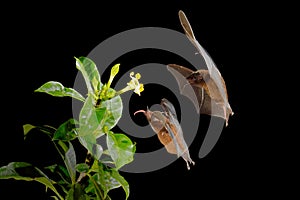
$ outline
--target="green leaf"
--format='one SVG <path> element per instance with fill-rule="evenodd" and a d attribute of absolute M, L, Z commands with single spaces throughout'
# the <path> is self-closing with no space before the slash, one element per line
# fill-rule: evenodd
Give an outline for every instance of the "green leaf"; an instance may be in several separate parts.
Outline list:
<path fill-rule="evenodd" d="M 79 136 L 93 135 L 98 138 L 104 134 L 102 130 L 102 126 L 101 121 L 102 121 L 106 111 L 106 107 L 96 108 L 94 105 L 94 100 L 92 95 L 89 95 L 86 100 L 81 110 L 79 117 L 79 125 L 80 123 L 79 132 Z"/>
<path fill-rule="evenodd" d="M 65 155 L 65 163 L 70 176 L 73 184 L 74 183 L 76 182 L 76 158 L 75 151 L 72 144 L 71 143 L 70 141 L 69 143 L 69 148 Z"/>
<path fill-rule="evenodd" d="M 62 165 L 54 164 L 55 165 L 51 165 L 43 168 L 50 170 L 49 171 L 52 173 L 58 175 L 61 179 L 58 183 L 59 185 L 64 184 L 71 184 L 71 181 L 70 176 L 67 169 L 63 166 Z"/>
<path fill-rule="evenodd" d="M 61 83 L 54 81 L 50 81 L 46 83 L 42 85 L 42 86 L 35 90 L 35 92 L 43 92 L 51 95 L 57 97 L 70 97 L 74 98 L 83 102 L 85 101 L 85 98 L 78 92 L 72 88 L 68 88 L 63 86 Z"/>
<path fill-rule="evenodd" d="M 93 147 L 92 155 L 93 155 L 95 159 L 99 160 L 102 154 L 103 154 L 103 150 L 102 146 L 98 144 L 94 144 Z"/>
<path fill-rule="evenodd" d="M 80 142 L 93 156 L 96 160 L 100 159 L 101 156 L 103 152 L 103 149 L 101 145 L 97 144 L 96 137 L 93 135 L 88 135 L 84 136 L 80 136 L 78 137 Z"/>
<path fill-rule="evenodd" d="M 68 147 L 65 143 L 64 141 L 60 140 L 59 139 L 57 143 L 61 148 L 62 149 L 58 148 L 58 151 L 63 154 L 62 156 L 63 158 L 63 155 L 67 152 L 69 148 Z M 58 147 L 57 144 L 56 146 Z M 54 144 L 56 144 L 55 142 Z M 64 151 L 61 151 L 62 150 Z"/>
<path fill-rule="evenodd" d="M 101 122 L 101 127 L 103 127 L 105 126 L 110 130 L 117 124 L 120 119 L 122 115 L 123 106 L 121 97 L 118 95 L 108 100 L 102 101 L 99 107 L 99 109 L 104 109 L 104 107 L 106 111 Z"/>
<path fill-rule="evenodd" d="M 58 192 L 54 186 L 55 182 L 48 178 L 41 170 L 36 167 L 32 166 L 31 164 L 24 162 L 12 162 L 5 166 L 1 167 L 0 170 L 0 179 L 11 179 L 27 181 L 36 181 L 43 184 L 48 188 L 50 188 L 61 200 L 65 200 L 64 199 Z"/>
<path fill-rule="evenodd" d="M 100 91 L 100 89 L 102 85 L 100 78 L 99 72 L 97 68 L 95 63 L 90 59 L 86 57 L 82 57 L 76 58 L 75 56 L 76 62 L 76 66 L 78 70 L 80 70 L 83 76 L 87 86 L 88 92 L 88 93 L 95 94 L 96 91 Z"/>
<path fill-rule="evenodd" d="M 104 127 L 108 128 L 108 130 L 112 129 L 117 123 L 121 117 L 122 113 L 123 106 L 121 97 L 120 96 L 116 96 L 111 99 L 104 101 L 103 100 L 99 106 L 100 107 L 95 107 L 93 101 L 94 101 L 92 95 L 89 95 L 86 100 L 81 110 L 79 117 L 80 128 L 79 129 L 79 135 L 82 136 L 94 134 L 96 138 L 102 137 L 100 136 L 104 135 L 103 129 Z"/>
<path fill-rule="evenodd" d="M 115 134 L 111 132 L 108 132 L 107 137 L 107 146 L 111 156 L 114 162 L 117 169 L 118 169 L 127 164 L 133 161 L 133 157 L 136 149 L 136 147 L 132 142 L 126 135 L 122 134 Z"/>
<path fill-rule="evenodd" d="M 128 198 L 129 194 L 129 185 L 127 181 L 120 175 L 116 169 L 104 167 L 106 166 L 101 163 L 96 161 L 97 162 L 94 162 L 92 167 L 91 170 L 96 173 L 92 176 L 94 182 L 95 181 L 96 182 L 98 187 L 100 187 L 103 192 L 104 198 L 109 196 L 107 195 L 110 190 L 122 187 L 126 194 L 126 199 Z M 86 191 L 91 191 L 92 189 L 91 185 L 89 185 Z"/>
<path fill-rule="evenodd" d="M 76 121 L 73 119 L 69 119 L 69 120 L 59 126 L 55 133 L 54 132 L 53 140 L 57 140 L 68 141 L 75 139 L 77 135 L 76 134 Z"/>
<path fill-rule="evenodd" d="M 29 132 L 33 129 L 37 129 L 42 132 L 45 133 L 51 137 L 52 137 L 52 136 L 56 130 L 56 129 L 52 127 L 47 125 L 41 126 L 36 126 L 29 124 L 25 124 L 24 126 L 23 124 L 24 138 L 25 140 Z"/>
<path fill-rule="evenodd" d="M 53 184 L 54 182 L 49 179 L 45 177 L 38 177 L 34 179 L 36 180 L 34 181 L 36 181 L 43 184 L 47 187 L 49 188 L 56 193 L 56 194 L 59 198 L 63 199 L 62 195 L 61 197 L 60 195 L 56 189 Z"/>
<path fill-rule="evenodd" d="M 103 191 L 101 190 L 101 186 L 99 185 L 99 181 L 95 180 L 95 178 L 99 178 L 98 174 L 96 174 L 93 176 L 92 176 L 89 174 L 87 174 L 89 178 L 90 183 L 85 190 L 87 192 L 91 192 L 97 195 L 97 200 L 100 199 L 100 200 L 105 199 L 103 195 Z"/>
<path fill-rule="evenodd" d="M 128 199 L 130 191 L 129 189 L 129 185 L 128 183 L 123 176 L 121 176 L 117 170 L 113 169 L 111 169 L 111 174 L 110 172 L 111 177 L 117 181 L 122 187 L 126 195 L 126 200 Z"/>
<path fill-rule="evenodd" d="M 68 192 L 67 197 L 66 195 L 66 200 L 87 200 L 86 195 L 83 189 L 82 190 L 82 186 L 78 183 L 77 183 L 73 185 L 72 186 L 71 188 Z"/>
<path fill-rule="evenodd" d="M 79 117 L 79 122 L 80 126 L 79 131 L 79 135 L 82 136 L 93 134 L 98 138 L 104 134 L 103 129 L 106 126 L 109 130 L 115 126 L 121 117 L 122 113 L 123 106 L 122 101 L 120 96 L 116 96 L 108 100 L 102 101 L 99 106 L 95 107 L 95 100 L 93 95 L 89 94 L 81 110 Z"/>
<path fill-rule="evenodd" d="M 24 126 L 23 124 L 24 137 L 26 137 L 26 136 L 30 130 L 34 129 L 36 127 L 30 124 L 25 124 Z"/>
<path fill-rule="evenodd" d="M 89 184 L 89 185 L 86 189 L 87 192 L 96 192 L 96 193 L 101 199 L 105 199 L 108 197 L 107 193 L 112 189 L 117 188 L 121 186 L 115 179 L 110 176 L 110 171 L 107 170 L 105 171 L 102 163 L 95 161 L 92 166 L 91 171 L 96 172 L 93 176 L 89 175 L 91 184 Z"/>
<path fill-rule="evenodd" d="M 80 163 L 76 165 L 76 170 L 80 173 L 87 173 L 89 169 L 89 166 L 85 163 Z"/>
<path fill-rule="evenodd" d="M 98 179 L 99 184 L 103 190 L 104 192 L 104 198 L 106 197 L 108 192 L 113 189 L 119 188 L 121 185 L 118 181 L 111 176 L 111 172 L 109 171 L 103 171 L 100 175 L 100 173 L 95 174 L 94 177 L 97 181 Z"/>
<path fill-rule="evenodd" d="M 82 136 L 93 134 L 93 132 L 96 128 L 98 126 L 98 122 L 97 117 L 95 111 L 94 104 L 94 100 L 92 95 L 88 95 L 88 96 L 80 112 L 79 117 L 79 122 L 80 126 L 79 131 L 79 135 Z"/>
<path fill-rule="evenodd" d="M 1 167 L 0 170 L 0 179 L 16 178 L 17 180 L 22 179 L 24 178 L 16 172 L 15 170 L 19 168 L 31 167 L 32 165 L 28 163 L 24 162 L 12 162 L 5 166 Z M 27 177 L 23 177 L 25 178 Z"/>

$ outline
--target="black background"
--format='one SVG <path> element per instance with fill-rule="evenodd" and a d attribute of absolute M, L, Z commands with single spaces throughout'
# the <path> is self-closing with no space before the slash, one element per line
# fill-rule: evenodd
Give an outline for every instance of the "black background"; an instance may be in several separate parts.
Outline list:
<path fill-rule="evenodd" d="M 190 153 L 196 164 L 188 171 L 183 160 L 179 159 L 172 164 L 158 171 L 141 174 L 122 173 L 130 185 L 130 200 L 143 199 L 178 199 L 182 195 L 186 199 L 211 199 L 215 197 L 243 199 L 247 197 L 257 198 L 282 194 L 280 174 L 274 172 L 276 151 L 263 138 L 270 133 L 264 129 L 268 126 L 262 114 L 257 116 L 258 111 L 269 99 L 258 99 L 250 91 L 269 87 L 260 83 L 264 80 L 263 76 L 252 67 L 263 65 L 259 60 L 266 54 L 262 53 L 270 42 L 265 31 L 276 20 L 265 12 L 272 10 L 259 4 L 229 4 L 213 2 L 209 3 L 170 1 L 168 2 L 140 1 L 136 3 L 121 3 L 117 2 L 93 4 L 87 2 L 64 6 L 60 4 L 19 4 L 14 6 L 22 9 L 11 9 L 10 16 L 15 16 L 5 23 L 4 35 L 5 45 L 5 53 L 3 59 L 5 63 L 3 78 L 7 79 L 3 85 L 3 109 L 2 116 L 5 120 L 2 124 L 0 162 L 1 166 L 13 161 L 23 161 L 32 163 L 37 166 L 52 164 L 58 157 L 47 138 L 35 131 L 25 142 L 23 138 L 22 125 L 27 123 L 39 125 L 48 124 L 56 127 L 72 116 L 71 99 L 54 97 L 33 91 L 46 82 L 52 80 L 58 81 L 71 88 L 77 74 L 74 57 L 85 56 L 96 46 L 109 37 L 126 30 L 141 27 L 162 27 L 182 31 L 177 14 L 180 9 L 186 13 L 190 21 L 197 39 L 212 57 L 226 81 L 230 104 L 235 114 L 230 118 L 228 127 L 224 128 L 220 138 L 214 148 L 205 158 L 199 159 L 198 154 L 204 135 L 199 134 L 190 147 Z M 9 180 L 0 180 L 0 196 L 7 196 L 11 199 L 47 199 L 49 195 L 39 183 Z M 175 60 L 174 55 L 164 54 L 159 51 L 147 50 L 125 55 L 117 61 L 124 66 L 133 67 L 143 63 L 154 62 L 166 64 Z M 160 143 L 152 138 L 149 142 L 142 141 L 141 150 L 153 147 L 159 147 Z M 112 199 L 124 199 L 125 195 L 122 189 L 117 189 L 110 192 Z M 209 117 L 203 116 L 203 122 L 199 125 L 203 130 L 208 125 Z M 166 94 L 157 92 L 156 98 L 159 99 Z M 149 101 L 150 94 L 145 91 L 144 98 Z"/>

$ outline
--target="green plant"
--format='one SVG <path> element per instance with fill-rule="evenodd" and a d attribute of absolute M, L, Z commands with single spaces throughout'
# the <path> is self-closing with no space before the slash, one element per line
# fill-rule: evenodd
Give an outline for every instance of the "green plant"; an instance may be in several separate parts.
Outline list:
<path fill-rule="evenodd" d="M 112 81 L 119 71 L 119 64 L 114 65 L 111 70 L 110 78 L 105 85 L 101 82 L 98 70 L 94 62 L 90 59 L 86 57 L 75 58 L 77 68 L 82 74 L 87 87 L 87 93 L 86 98 L 72 88 L 64 87 L 61 83 L 53 81 L 48 81 L 34 92 L 43 92 L 58 97 L 63 97 L 68 96 L 83 102 L 78 121 L 72 118 L 63 123 L 57 128 L 47 125 L 37 126 L 29 124 L 23 126 L 25 139 L 31 129 L 37 129 L 49 136 L 61 158 L 61 162 L 40 169 L 26 162 L 12 162 L 7 165 L 0 168 L 0 179 L 12 179 L 30 181 L 36 181 L 43 184 L 48 188 L 54 192 L 52 197 L 57 200 L 94 199 L 107 200 L 111 199 L 108 194 L 109 191 L 116 188 L 122 187 L 125 192 L 125 198 L 127 199 L 129 195 L 129 184 L 119 172 L 121 167 L 133 161 L 136 148 L 135 144 L 126 135 L 119 133 L 114 133 L 112 130 L 116 125 L 121 117 L 123 108 L 120 94 L 132 90 L 139 95 L 144 89 L 142 84 L 138 82 L 141 76 L 138 72 L 135 76 L 133 72 L 130 73 L 131 80 L 123 90 L 115 91 L 111 86 Z M 84 146 L 87 151 L 87 156 L 85 160 L 81 162 L 77 162 L 76 155 L 73 143 L 77 139 Z M 101 137 L 106 137 L 107 149 L 104 149 L 96 140 Z"/>

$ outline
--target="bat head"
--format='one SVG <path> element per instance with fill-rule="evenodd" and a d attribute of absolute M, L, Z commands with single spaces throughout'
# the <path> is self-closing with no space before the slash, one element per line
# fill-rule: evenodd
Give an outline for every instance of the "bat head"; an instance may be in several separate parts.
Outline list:
<path fill-rule="evenodd" d="M 143 113 L 146 117 L 149 122 L 151 120 L 152 112 L 153 111 L 150 111 L 147 107 L 147 110 L 139 110 L 134 113 L 135 116 L 137 113 Z"/>
<path fill-rule="evenodd" d="M 150 111 L 147 107 L 147 110 L 139 110 L 134 113 L 135 116 L 138 113 L 143 113 L 146 117 L 149 123 L 153 130 L 157 133 L 163 129 L 166 122 L 166 117 L 161 113 L 163 112 L 157 111 Z"/>
<path fill-rule="evenodd" d="M 203 83 L 202 84 L 207 81 L 208 81 L 210 77 L 209 74 L 208 70 L 198 70 L 194 72 L 187 76 L 186 78 L 192 86 L 192 84 L 199 84 Z"/>

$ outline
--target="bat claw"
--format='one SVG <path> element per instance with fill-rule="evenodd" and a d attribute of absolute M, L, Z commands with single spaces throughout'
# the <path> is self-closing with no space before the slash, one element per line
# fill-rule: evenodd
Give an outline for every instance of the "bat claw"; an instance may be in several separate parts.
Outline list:
<path fill-rule="evenodd" d="M 195 163 L 195 162 L 191 160 L 187 161 L 186 160 L 187 169 L 190 170 L 190 166 L 189 163 L 193 165 L 194 167 Z"/>

